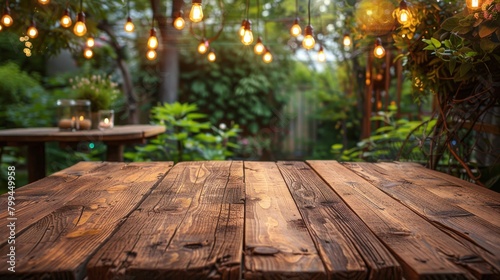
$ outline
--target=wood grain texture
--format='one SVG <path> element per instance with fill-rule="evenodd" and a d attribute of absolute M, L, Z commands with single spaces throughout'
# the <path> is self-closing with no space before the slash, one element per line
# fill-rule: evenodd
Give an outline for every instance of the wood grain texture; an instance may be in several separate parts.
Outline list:
<path fill-rule="evenodd" d="M 403 276 L 408 279 L 463 279 L 475 277 L 464 268 L 465 267 L 481 275 L 489 273 L 484 267 L 485 262 L 474 252 L 445 233 L 436 228 L 430 223 L 403 205 L 337 162 L 331 161 L 307 161 L 313 168 L 337 193 L 391 251 L 403 267 Z M 465 261 L 472 257 L 479 263 Z M 357 165 L 353 163 L 348 167 L 353 168 Z"/>
<path fill-rule="evenodd" d="M 241 274 L 244 219 L 244 200 L 243 166 L 242 162 L 185 162 L 175 165 L 158 187 L 151 194 L 127 219 L 121 227 L 88 264 L 89 279 L 135 278 L 144 279 L 239 279 Z"/>
<path fill-rule="evenodd" d="M 304 219 L 301 223 L 308 228 L 324 262 L 330 278 L 335 279 L 401 279 L 402 275 L 401 267 L 394 257 L 369 229 L 329 186 L 304 162 L 278 162 L 278 166 L 292 194 Z"/>
<path fill-rule="evenodd" d="M 307 229 L 304 225 L 304 221 L 275 163 L 267 162 L 245 162 L 246 203 L 245 228 L 245 279 L 326 279 L 327 277 L 324 266 Z"/>
<path fill-rule="evenodd" d="M 491 222 L 500 219 L 500 214 L 487 205 L 495 202 L 500 195 L 491 191 L 490 195 L 486 197 L 458 185 L 452 185 L 448 182 L 431 176 L 422 176 L 422 168 L 402 168 L 400 164 L 392 163 L 382 163 L 378 164 L 358 163 L 360 164 L 345 164 L 359 175 L 363 177 L 388 194 L 444 231 L 452 231 L 459 242 L 464 243 L 463 238 L 479 246 L 473 250 L 483 258 L 488 260 L 490 264 L 500 271 L 500 227 Z M 461 199 L 460 193 L 475 197 L 465 200 Z M 467 206 L 473 213 L 467 210 L 462 206 Z"/>
<path fill-rule="evenodd" d="M 17 264 L 15 278 L 43 278 L 47 275 L 54 279 L 82 279 L 86 274 L 85 265 L 93 254 L 113 233 L 124 217 L 128 215 L 156 185 L 172 165 L 172 163 L 82 163 L 18 190 L 18 197 L 21 201 L 19 211 L 16 216 L 20 225 L 16 238 L 16 252 Z M 7 244 L 0 245 L 1 263 L 6 263 Z M 12 273 L 1 270 L 0 278 L 12 277 Z M 1 229 L 6 228 L 5 220 L 0 220 Z M 5 196 L 1 196 L 3 205 Z"/>

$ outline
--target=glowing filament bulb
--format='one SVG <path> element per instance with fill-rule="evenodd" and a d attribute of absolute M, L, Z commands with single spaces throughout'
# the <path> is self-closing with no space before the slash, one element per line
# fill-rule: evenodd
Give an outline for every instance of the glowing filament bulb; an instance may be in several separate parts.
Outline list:
<path fill-rule="evenodd" d="M 399 8 L 396 14 L 397 14 L 397 19 L 399 23 L 404 25 L 407 24 L 410 19 L 410 13 L 408 9 L 407 2 L 406 4 L 405 0 L 402 0 L 399 5 Z"/>
<path fill-rule="evenodd" d="M 150 36 L 148 40 L 147 44 L 150 49 L 155 49 L 157 48 L 159 44 L 158 40 L 156 36 L 156 33 L 154 29 L 151 29 L 150 32 Z"/>
<path fill-rule="evenodd" d="M 149 49 L 146 54 L 147 59 L 150 60 L 155 60 L 157 56 L 157 54 L 155 50 L 153 49 Z"/>
<path fill-rule="evenodd" d="M 5 7 L 4 12 L 3 16 L 2 14 L 1 23 L 6 27 L 8 27 L 12 25 L 13 24 L 13 20 L 10 14 L 10 9 L 9 7 Z"/>
<path fill-rule="evenodd" d="M 201 3 L 201 0 L 193 0 L 192 2 L 192 6 L 190 12 L 189 17 L 192 22 L 198 22 L 202 21 L 204 15 L 203 14 Z"/>
<path fill-rule="evenodd" d="M 308 50 L 313 48 L 315 45 L 315 40 L 313 36 L 313 29 L 311 25 L 307 25 L 304 31 L 304 34 L 305 36 L 302 42 L 303 47 Z"/>
<path fill-rule="evenodd" d="M 210 62 L 214 62 L 216 59 L 216 55 L 214 51 L 212 50 L 211 50 L 207 57 L 207 58 Z"/>
<path fill-rule="evenodd" d="M 265 47 L 265 51 L 262 58 L 265 63 L 268 63 L 272 62 L 273 58 L 273 57 L 270 51 L 266 48 Z"/>
<path fill-rule="evenodd" d="M 66 9 L 62 16 L 60 20 L 60 23 L 62 27 L 67 28 L 71 26 L 72 24 L 72 20 L 70 16 L 70 12 L 69 9 Z"/>
<path fill-rule="evenodd" d="M 373 52 L 375 57 L 380 58 L 384 57 L 386 52 L 382 45 L 381 40 L 380 38 L 377 38 L 375 42 L 374 52 L 373 50 Z"/>
<path fill-rule="evenodd" d="M 95 41 L 93 37 L 88 37 L 86 43 L 86 45 L 90 48 L 91 48 L 95 45 Z"/>
<path fill-rule="evenodd" d="M 347 47 L 351 45 L 352 42 L 350 36 L 348 34 L 344 34 L 343 41 L 343 45 Z"/>
<path fill-rule="evenodd" d="M 132 21 L 131 17 L 127 17 L 127 20 L 124 26 L 124 30 L 127 32 L 133 32 L 135 30 L 135 26 Z"/>
<path fill-rule="evenodd" d="M 208 41 L 204 40 L 202 40 L 198 46 L 198 48 L 197 49 L 200 54 L 205 54 L 207 52 L 208 48 Z"/>
<path fill-rule="evenodd" d="M 258 37 L 257 42 L 254 47 L 254 53 L 258 55 L 259 55 L 263 54 L 265 50 L 265 46 L 263 45 L 262 40 L 260 37 Z"/>
<path fill-rule="evenodd" d="M 85 58 L 89 59 L 93 57 L 93 52 L 91 48 L 87 47 L 84 50 L 83 54 Z M 84 119 L 83 118 L 83 116 L 80 116 L 80 120 Z"/>
<path fill-rule="evenodd" d="M 241 26 L 239 30 L 239 34 L 240 38 L 244 36 L 246 21 L 248 20 L 244 19 L 241 24 Z"/>
<path fill-rule="evenodd" d="M 290 34 L 295 37 L 299 36 L 302 32 L 301 28 L 299 24 L 299 20 L 297 17 L 294 21 L 294 23 L 291 28 L 290 30 Z"/>
<path fill-rule="evenodd" d="M 481 0 L 466 0 L 466 4 L 468 8 L 474 10 L 480 8 L 482 3 L 481 4 Z"/>
<path fill-rule="evenodd" d="M 87 30 L 85 23 L 85 16 L 83 12 L 81 12 L 78 14 L 77 21 L 78 22 L 76 22 L 73 30 L 75 34 L 76 35 L 81 37 L 82 36 L 86 34 Z"/>
<path fill-rule="evenodd" d="M 180 15 L 176 17 L 173 23 L 174 28 L 178 30 L 182 30 L 185 26 L 185 22 L 183 18 Z"/>
<path fill-rule="evenodd" d="M 43 5 L 46 5 L 50 3 L 50 0 L 38 0 L 39 3 Z"/>
<path fill-rule="evenodd" d="M 322 46 L 320 46 L 320 48 L 318 52 L 318 57 L 317 57 L 319 62 L 325 62 L 326 60 L 326 56 L 324 50 Z"/>
<path fill-rule="evenodd" d="M 241 42 L 245 45 L 249 45 L 253 43 L 253 34 L 251 28 L 251 21 L 249 20 L 247 20 L 245 24 L 244 33 L 242 39 L 241 37 Z"/>

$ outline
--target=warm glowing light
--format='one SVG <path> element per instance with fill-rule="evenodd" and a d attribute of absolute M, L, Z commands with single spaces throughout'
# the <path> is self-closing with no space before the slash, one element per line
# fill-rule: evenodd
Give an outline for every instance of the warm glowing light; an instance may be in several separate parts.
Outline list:
<path fill-rule="evenodd" d="M 127 17 L 127 20 L 124 26 L 124 30 L 127 32 L 133 32 L 135 30 L 135 26 L 133 22 L 132 21 L 131 17 Z"/>
<path fill-rule="evenodd" d="M 268 50 L 270 49 L 265 48 L 265 51 L 262 58 L 265 63 L 269 63 L 272 62 L 273 58 L 273 57 L 270 51 Z"/>
<path fill-rule="evenodd" d="M 247 20 L 245 24 L 244 33 L 241 39 L 241 42 L 245 45 L 249 45 L 253 43 L 253 34 L 251 28 L 251 21 L 249 20 Z"/>
<path fill-rule="evenodd" d="M 91 48 L 95 45 L 95 41 L 93 37 L 88 37 L 86 43 L 86 45 L 90 48 Z"/>
<path fill-rule="evenodd" d="M 197 49 L 200 54 L 204 54 L 208 51 L 208 47 L 209 45 L 208 41 L 204 40 L 202 40 L 198 46 L 198 48 Z"/>
<path fill-rule="evenodd" d="M 69 9 L 66 9 L 62 16 L 60 20 L 60 23 L 62 27 L 67 28 L 71 26 L 72 24 L 72 20 L 70 16 L 70 12 Z"/>
<path fill-rule="evenodd" d="M 77 22 L 76 22 L 73 30 L 75 35 L 80 36 L 80 37 L 86 34 L 87 30 L 85 23 L 85 16 L 83 12 L 79 12 L 81 13 L 78 13 Z"/>
<path fill-rule="evenodd" d="M 482 1 L 480 0 L 466 0 L 466 4 L 468 8 L 474 10 L 480 8 L 482 4 Z"/>
<path fill-rule="evenodd" d="M 93 57 L 93 52 L 91 48 L 87 47 L 84 50 L 83 54 L 85 58 L 89 59 Z M 83 116 L 79 117 L 82 118 L 82 117 Z"/>
<path fill-rule="evenodd" d="M 347 47 L 351 45 L 352 43 L 352 41 L 349 35 L 350 34 L 344 34 L 343 41 L 343 45 Z"/>
<path fill-rule="evenodd" d="M 384 57 L 386 52 L 382 45 L 381 40 L 380 38 L 376 38 L 374 50 L 373 52 L 375 57 L 379 58 L 383 58 Z"/>
<path fill-rule="evenodd" d="M 202 21 L 203 17 L 203 13 L 201 4 L 201 0 L 193 0 L 192 2 L 192 6 L 190 12 L 189 17 L 192 22 L 198 22 Z"/>
<path fill-rule="evenodd" d="M 313 36 L 313 29 L 311 25 L 307 25 L 304 31 L 304 38 L 302 42 L 303 47 L 308 50 L 313 48 L 315 45 L 315 40 Z"/>
<path fill-rule="evenodd" d="M 243 37 L 244 33 L 247 20 L 248 19 L 243 19 L 239 30 L 239 34 L 240 38 Z"/>
<path fill-rule="evenodd" d="M 210 62 L 214 62 L 216 59 L 216 55 L 214 51 L 212 50 L 211 50 L 207 57 L 207 58 Z"/>
<path fill-rule="evenodd" d="M 155 50 L 153 49 L 149 49 L 146 54 L 147 59 L 150 60 L 155 60 L 157 58 L 157 54 Z"/>
<path fill-rule="evenodd" d="M 261 37 L 259 36 L 257 40 L 257 42 L 254 47 L 254 53 L 258 55 L 259 55 L 263 54 L 265 50 L 265 46 L 263 45 Z"/>
<path fill-rule="evenodd" d="M 8 27 L 12 25 L 13 24 L 13 20 L 11 16 L 10 15 L 10 8 L 5 6 L 4 13 L 1 19 L 1 23 L 6 27 Z"/>
<path fill-rule="evenodd" d="M 50 3 L 50 0 L 38 0 L 39 3 L 43 5 L 46 5 Z"/>
<path fill-rule="evenodd" d="M 183 18 L 180 15 L 176 17 L 173 23 L 174 28 L 178 30 L 182 30 L 185 26 L 185 22 Z"/>
<path fill-rule="evenodd" d="M 407 2 L 406 4 L 405 0 L 402 0 L 400 3 L 399 8 L 396 13 L 397 19 L 400 24 L 405 25 L 409 22 L 410 18 L 410 13 L 408 9 Z"/>
<path fill-rule="evenodd" d="M 36 38 L 38 35 L 38 31 L 36 27 L 34 20 L 27 30 L 27 35 L 31 38 Z"/>
<path fill-rule="evenodd" d="M 159 44 L 158 40 L 156 36 L 156 31 L 153 29 L 151 29 L 150 32 L 150 36 L 147 42 L 148 47 L 153 50 L 157 48 Z"/>
<path fill-rule="evenodd" d="M 320 46 L 320 48 L 318 52 L 318 57 L 317 57 L 319 62 L 325 62 L 326 60 L 326 55 L 322 46 Z"/>
<path fill-rule="evenodd" d="M 299 36 L 302 32 L 302 30 L 299 24 L 299 20 L 300 19 L 296 18 L 291 28 L 290 29 L 290 34 L 295 37 Z"/>

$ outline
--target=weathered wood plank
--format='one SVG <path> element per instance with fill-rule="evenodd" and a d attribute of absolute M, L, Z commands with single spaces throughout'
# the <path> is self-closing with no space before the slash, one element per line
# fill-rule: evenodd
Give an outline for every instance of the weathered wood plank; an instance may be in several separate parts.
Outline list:
<path fill-rule="evenodd" d="M 429 222 L 360 177 L 339 163 L 332 161 L 308 161 L 314 170 L 323 178 L 391 251 L 403 267 L 403 274 L 405 278 L 412 279 L 422 278 L 443 279 L 458 279 L 473 278 L 473 275 L 462 267 L 466 267 L 480 275 L 485 273 L 484 262 L 477 254 L 434 226 Z M 480 263 L 466 262 L 472 255 Z M 354 163 L 348 167 L 354 168 Z"/>
<path fill-rule="evenodd" d="M 275 163 L 267 162 L 245 162 L 246 203 L 245 230 L 245 279 L 284 279 L 288 278 L 297 279 L 327 279 L 324 266 L 294 201 Z"/>
<path fill-rule="evenodd" d="M 352 164 L 346 163 L 345 165 L 392 197 L 398 200 L 403 204 L 445 231 L 452 231 L 459 242 L 464 243 L 463 238 L 481 247 L 473 248 L 483 259 L 487 259 L 490 264 L 500 271 L 500 227 L 490 222 L 490 220 L 500 220 L 500 215 L 491 209 L 487 215 L 485 209 L 477 213 L 485 215 L 485 220 L 461 207 L 469 202 L 459 202 L 455 197 L 459 189 L 465 189 L 456 184 L 451 190 L 440 186 L 450 186 L 449 182 L 444 181 L 439 178 L 433 179 L 421 176 L 421 168 L 410 170 L 394 163 L 382 163 L 378 164 L 364 163 Z M 490 198 L 486 201 L 490 201 L 499 195 L 491 191 Z M 481 194 L 477 194 L 474 199 L 480 199 Z M 466 190 L 462 191 L 471 194 Z"/>
<path fill-rule="evenodd" d="M 88 265 L 89 279 L 105 279 L 134 277 L 138 279 L 204 279 L 208 278 L 239 279 L 241 274 L 244 219 L 244 208 L 242 203 L 244 198 L 243 169 L 243 162 L 185 162 L 176 164 L 160 184 L 142 204 L 127 219 L 121 227 L 91 260 Z"/>
<path fill-rule="evenodd" d="M 26 203 L 23 207 L 36 207 L 40 213 L 33 213 L 27 210 L 19 213 L 18 220 L 26 219 L 30 221 L 31 225 L 26 225 L 16 237 L 16 253 L 17 263 L 15 275 L 1 271 L 0 278 L 7 279 L 12 276 L 16 279 L 25 277 L 41 279 L 45 277 L 50 277 L 56 279 L 83 279 L 86 275 L 85 265 L 92 255 L 113 233 L 120 224 L 123 218 L 129 214 L 157 184 L 172 165 L 168 163 L 133 163 L 129 164 L 117 163 L 95 164 L 82 164 L 91 170 L 81 170 L 83 175 L 75 179 L 53 186 L 56 190 L 53 196 L 46 197 L 43 203 L 30 205 Z M 29 185 L 19 190 L 19 196 L 51 194 L 51 190 L 43 190 L 44 186 L 37 182 L 35 186 Z M 8 245 L 4 244 L 0 247 L 0 252 L 6 252 Z M 75 172 L 83 166 L 78 164 L 77 168 L 71 168 L 69 173 Z M 53 177 L 59 181 L 58 176 L 69 171 L 64 171 Z M 2 263 L 5 263 L 5 254 L 2 253 Z M 5 227 L 3 219 L 0 224 Z"/>
<path fill-rule="evenodd" d="M 369 229 L 328 185 L 304 162 L 278 162 L 278 166 L 293 196 L 304 219 L 301 223 L 308 228 L 324 262 L 330 278 L 335 279 L 401 279 L 402 275 L 401 267 L 394 257 Z"/>

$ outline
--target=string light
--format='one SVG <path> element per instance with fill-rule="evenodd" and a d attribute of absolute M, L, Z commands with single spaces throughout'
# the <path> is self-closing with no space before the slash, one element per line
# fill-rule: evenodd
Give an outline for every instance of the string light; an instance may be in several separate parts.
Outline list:
<path fill-rule="evenodd" d="M 88 59 L 92 58 L 93 56 L 93 50 L 89 47 L 85 47 L 83 53 L 84 57 Z"/>
<path fill-rule="evenodd" d="M 470 10 L 475 10 L 480 8 L 482 4 L 482 1 L 480 0 L 466 0 L 466 4 L 467 8 L 472 9 Z"/>
<path fill-rule="evenodd" d="M 375 57 L 379 58 L 383 58 L 384 57 L 386 52 L 382 45 L 381 39 L 379 38 L 378 37 L 375 41 L 375 45 L 374 50 L 373 52 Z"/>
<path fill-rule="evenodd" d="M 85 15 L 83 11 L 83 0 L 80 0 L 80 12 L 78 13 L 77 20 L 74 27 L 73 32 L 74 30 L 75 35 L 80 36 L 80 37 L 86 34 L 87 30 L 85 23 Z"/>
<path fill-rule="evenodd" d="M 243 36 L 245 31 L 245 27 L 247 19 L 243 19 L 239 30 L 240 41 Z"/>
<path fill-rule="evenodd" d="M 209 43 L 207 40 L 203 39 L 199 44 L 197 49 L 200 54 L 204 54 L 208 51 Z"/>
<path fill-rule="evenodd" d="M 154 28 L 153 27 L 150 31 L 150 36 L 147 42 L 148 47 L 153 50 L 157 48 L 159 44 L 158 40 L 156 36 L 156 32 Z"/>
<path fill-rule="evenodd" d="M 216 55 L 213 49 L 212 48 L 207 56 L 207 58 L 210 62 L 214 62 L 216 59 Z"/>
<path fill-rule="evenodd" d="M 134 31 L 135 29 L 135 25 L 134 25 L 132 20 L 130 16 L 130 2 L 131 1 L 127 0 L 127 19 L 125 24 L 124 25 L 124 30 L 129 33 Z"/>
<path fill-rule="evenodd" d="M 267 47 L 265 47 L 265 50 L 262 58 L 265 63 L 268 63 L 272 62 L 273 58 L 272 54 L 271 53 Z"/>
<path fill-rule="evenodd" d="M 39 3 L 43 5 L 46 5 L 50 3 L 50 0 L 38 0 Z"/>
<path fill-rule="evenodd" d="M 95 43 L 95 41 L 93 37 L 91 36 L 87 38 L 86 45 L 90 48 L 94 47 Z"/>
<path fill-rule="evenodd" d="M 70 11 L 69 8 L 66 8 L 60 20 L 60 25 L 65 28 L 67 28 L 71 26 L 72 24 L 72 20 L 70 15 Z"/>
<path fill-rule="evenodd" d="M 31 38 L 36 38 L 38 35 L 38 31 L 36 27 L 36 24 L 34 19 L 33 18 L 31 24 L 28 28 L 27 31 L 27 35 Z"/>
<path fill-rule="evenodd" d="M 253 34 L 251 28 L 251 21 L 249 20 L 247 20 L 245 24 L 244 33 L 244 34 L 241 41 L 244 45 L 249 45 L 253 43 Z"/>
<path fill-rule="evenodd" d="M 315 44 L 313 29 L 310 23 L 310 16 L 311 18 L 310 11 L 310 0 L 308 2 L 308 24 L 305 28 L 304 33 L 304 38 L 302 42 L 303 47 L 308 50 L 314 48 Z"/>
<path fill-rule="evenodd" d="M 317 57 L 319 62 L 325 62 L 326 60 L 326 55 L 325 53 L 322 45 L 320 45 L 320 48 L 318 52 L 318 56 Z"/>
<path fill-rule="evenodd" d="M 254 47 L 254 53 L 258 55 L 260 55 L 264 53 L 265 49 L 265 47 L 260 36 L 259 36 L 257 40 L 257 42 Z"/>
<path fill-rule="evenodd" d="M 6 1 L 6 6 L 5 4 L 4 12 L 1 19 L 1 22 L 5 27 L 9 27 L 13 24 L 13 20 L 10 14 L 10 10 L 9 3 L 10 2 Z"/>
<path fill-rule="evenodd" d="M 348 33 L 345 33 L 343 37 L 343 44 L 345 47 L 349 47 L 352 43 L 352 41 Z"/>
<path fill-rule="evenodd" d="M 174 18 L 175 18 L 172 24 L 173 24 L 173 27 L 178 30 L 182 30 L 185 26 L 185 22 L 182 16 L 182 12 L 180 11 L 178 11 L 174 13 Z"/>
<path fill-rule="evenodd" d="M 290 30 L 290 34 L 294 37 L 295 37 L 299 36 L 302 32 L 301 28 L 299 24 L 298 11 L 298 0 L 296 0 L 295 3 L 295 5 L 296 17 Z"/>
<path fill-rule="evenodd" d="M 147 59 L 150 60 L 155 60 L 157 57 L 157 52 L 153 49 L 149 49 L 146 54 Z"/>
<path fill-rule="evenodd" d="M 203 12 L 201 4 L 201 0 L 192 0 L 192 5 L 189 16 L 190 20 L 195 23 L 199 22 L 203 20 Z"/>
<path fill-rule="evenodd" d="M 406 0 L 402 0 L 400 3 L 399 8 L 396 14 L 397 15 L 397 19 L 400 24 L 404 25 L 408 23 L 410 19 L 410 13 L 408 9 L 407 3 L 404 1 Z"/>

